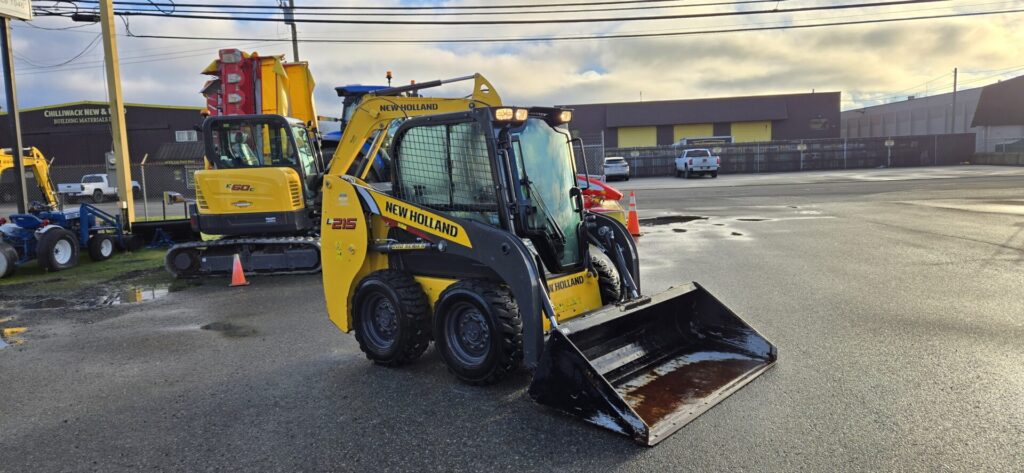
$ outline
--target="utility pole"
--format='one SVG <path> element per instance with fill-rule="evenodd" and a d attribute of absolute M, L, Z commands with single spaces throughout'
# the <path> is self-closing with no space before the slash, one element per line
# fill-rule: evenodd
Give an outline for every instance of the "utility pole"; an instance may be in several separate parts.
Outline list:
<path fill-rule="evenodd" d="M 105 60 L 106 76 L 108 84 L 111 125 L 113 148 L 117 178 L 118 192 L 120 199 L 120 206 L 129 227 L 135 220 L 135 211 L 132 192 L 130 160 L 128 148 L 124 115 L 125 109 L 122 95 L 116 38 L 116 25 L 114 21 L 114 12 L 112 0 L 100 0 L 100 18 Z"/>
<path fill-rule="evenodd" d="M 297 34 L 297 27 L 294 18 L 294 9 L 295 7 L 294 0 L 288 0 L 288 4 L 286 8 L 284 2 L 285 1 L 281 0 L 281 6 L 285 8 L 285 22 L 290 25 L 292 39 L 293 53 L 293 60 L 296 62 L 300 61 L 299 56 Z"/>
<path fill-rule="evenodd" d="M 11 144 L 11 152 L 15 174 L 15 185 L 17 208 L 19 214 L 25 213 L 28 207 L 25 178 L 22 156 L 22 138 L 19 114 L 18 110 L 10 27 L 11 17 L 0 15 L 0 22 L 3 30 L 0 34 L 0 49 L 2 49 L 2 60 L 4 67 L 4 74 L 6 97 L 10 129 L 12 137 Z"/>
<path fill-rule="evenodd" d="M 951 128 L 950 132 L 955 134 L 956 112 L 956 103 L 957 85 L 958 69 L 954 68 L 953 74 L 954 76 L 952 98 L 952 109 Z"/>

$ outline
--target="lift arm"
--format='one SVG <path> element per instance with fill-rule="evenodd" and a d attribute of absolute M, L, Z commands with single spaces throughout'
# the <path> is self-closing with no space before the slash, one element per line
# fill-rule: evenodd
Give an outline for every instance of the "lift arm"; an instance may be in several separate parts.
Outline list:
<path fill-rule="evenodd" d="M 328 174 L 335 175 L 347 174 L 367 141 L 373 138 L 376 131 L 376 138 L 368 156 L 374 156 L 382 145 L 388 128 L 393 120 L 420 116 L 464 111 L 474 107 L 493 107 L 502 105 L 500 96 L 488 80 L 479 74 L 446 80 L 438 80 L 424 83 L 379 90 L 365 96 L 352 116 L 344 131 L 341 141 L 333 156 Z M 410 96 L 400 96 L 400 94 L 470 79 L 474 80 L 473 93 L 467 98 L 445 98 Z M 360 174 L 366 175 L 362 170 L 354 170 Z"/>

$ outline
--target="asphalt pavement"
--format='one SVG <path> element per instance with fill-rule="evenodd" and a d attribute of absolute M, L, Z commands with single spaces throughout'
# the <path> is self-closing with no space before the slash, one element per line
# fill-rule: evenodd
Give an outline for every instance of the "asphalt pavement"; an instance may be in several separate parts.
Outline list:
<path fill-rule="evenodd" d="M 388 370 L 366 362 L 352 336 L 340 333 L 326 318 L 320 276 L 252 278 L 250 287 L 228 289 L 222 279 L 143 303 L 90 310 L 30 310 L 0 295 L 0 317 L 10 313 L 29 328 L 24 342 L 0 350 L 0 471 L 102 470 L 537 471 L 1021 471 L 1024 462 L 1024 220 L 1024 172 L 1019 168 L 968 167 L 839 172 L 809 180 L 812 175 L 720 176 L 715 180 L 635 179 L 619 187 L 636 189 L 642 216 L 689 216 L 645 227 L 640 242 L 643 290 L 649 293 L 696 280 L 779 347 L 778 365 L 652 449 L 532 403 L 525 392 L 530 378 L 524 371 L 498 387 L 478 388 L 456 383 L 431 348 L 415 366 Z"/>

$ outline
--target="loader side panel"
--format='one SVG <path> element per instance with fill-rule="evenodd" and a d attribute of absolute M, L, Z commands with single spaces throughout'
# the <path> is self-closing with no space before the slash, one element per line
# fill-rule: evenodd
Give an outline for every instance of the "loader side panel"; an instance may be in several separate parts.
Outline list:
<path fill-rule="evenodd" d="M 330 319 L 340 330 L 347 332 L 351 330 L 351 323 L 349 311 L 349 300 L 354 287 L 363 277 L 371 271 L 367 256 L 369 240 L 369 231 L 366 218 L 358 195 L 352 184 L 337 176 L 327 175 L 324 179 L 324 186 L 334 198 L 324 200 L 321 227 L 321 242 L 322 276 L 327 309 Z"/>

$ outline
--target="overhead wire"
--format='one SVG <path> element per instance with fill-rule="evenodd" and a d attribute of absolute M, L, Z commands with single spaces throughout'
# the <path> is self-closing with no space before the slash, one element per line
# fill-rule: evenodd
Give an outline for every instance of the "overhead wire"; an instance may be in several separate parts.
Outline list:
<path fill-rule="evenodd" d="M 827 22 L 808 24 L 794 24 L 774 26 L 762 26 L 666 32 L 652 33 L 635 33 L 592 35 L 554 36 L 498 38 L 448 38 L 426 39 L 389 39 L 299 38 L 298 42 L 307 43 L 361 44 L 433 44 L 470 43 L 506 43 L 539 42 L 574 41 L 671 37 L 762 31 L 771 31 L 885 23 L 1006 14 L 1012 14 L 1024 12 L 1023 8 L 1005 10 L 974 12 L 964 12 L 947 14 L 861 20 Z M 131 37 L 142 38 L 192 40 L 241 41 L 257 41 L 288 42 L 291 38 L 219 37 L 209 37 L 149 34 L 137 34 Z"/>
<path fill-rule="evenodd" d="M 295 6 L 293 10 L 381 10 L 398 11 L 421 10 L 441 10 L 504 9 L 527 9 L 605 5 L 638 4 L 647 4 L 676 2 L 680 0 L 604 0 L 581 2 L 534 4 L 510 4 L 470 5 L 398 6 L 378 6 L 374 7 L 364 6 Z M 243 9 L 255 9 L 278 10 L 280 6 L 262 5 L 242 5 L 199 3 L 175 3 L 180 7 L 227 7 Z M 154 5 L 154 2 L 130 1 L 114 1 L 113 5 Z M 72 3 L 100 4 L 98 0 L 76 0 Z"/>
<path fill-rule="evenodd" d="M 625 11 L 660 10 L 717 6 L 730 6 L 765 3 L 775 3 L 777 8 L 778 2 L 788 0 L 731 0 L 699 3 L 688 3 L 676 5 L 651 5 L 635 7 L 616 7 L 582 8 L 566 10 L 497 12 L 493 11 L 448 12 L 444 13 L 416 11 L 402 13 L 403 16 L 507 16 L 528 15 Z M 247 10 L 241 10 L 244 6 L 225 6 L 221 8 L 210 6 L 205 6 L 201 9 L 191 8 L 179 8 L 180 13 L 209 13 L 255 15 L 264 13 Z M 371 16 L 392 16 L 396 13 L 388 11 L 372 13 L 362 12 L 339 12 L 335 11 L 325 12 L 317 11 L 315 16 L 344 16 L 348 17 Z M 120 9 L 117 11 L 129 13 L 150 11 L 136 7 Z M 277 13 L 284 9 L 292 9 L 289 7 L 267 7 L 275 10 L 266 13 Z"/>
<path fill-rule="evenodd" d="M 750 10 L 681 14 L 623 17 L 574 18 L 515 20 L 370 20 L 348 19 L 304 18 L 295 17 L 288 21 L 297 23 L 373 25 L 494 25 L 608 23 L 613 22 L 620 23 L 640 21 L 693 19 L 773 14 L 795 13 L 849 9 L 854 8 L 871 8 L 929 3 L 944 2 L 949 0 L 888 0 L 868 3 L 822 5 L 766 10 Z M 251 17 L 208 15 L 164 14 L 160 13 L 135 11 L 131 12 L 121 11 L 114 14 L 133 16 L 144 16 L 260 22 L 284 22 L 285 18 Z"/>

